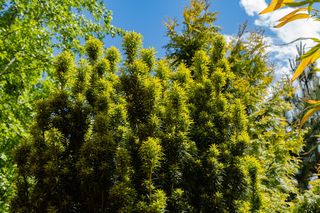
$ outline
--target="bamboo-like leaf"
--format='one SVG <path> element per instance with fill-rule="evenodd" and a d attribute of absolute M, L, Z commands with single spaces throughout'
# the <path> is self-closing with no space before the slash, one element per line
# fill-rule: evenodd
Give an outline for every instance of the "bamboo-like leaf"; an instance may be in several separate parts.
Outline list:
<path fill-rule="evenodd" d="M 280 2 L 284 1 L 282 0 L 272 0 L 270 4 L 269 4 L 267 8 L 266 8 L 258 14 L 260 15 L 274 11 L 276 7 L 279 3 L 281 4 Z"/>
<path fill-rule="evenodd" d="M 309 14 L 305 13 L 301 14 L 296 14 L 292 16 L 284 21 L 283 21 L 277 25 L 276 24 L 275 28 L 279 28 L 290 22 L 291 22 L 295 20 L 301 19 L 305 19 L 310 17 Z"/>
<path fill-rule="evenodd" d="M 320 39 L 316 38 L 309 38 L 315 42 L 320 43 Z"/>
<path fill-rule="evenodd" d="M 285 5 L 291 7 L 298 7 L 306 5 L 310 3 L 310 1 L 304 1 L 298 2 L 294 2 L 290 1 L 292 2 L 286 2 Z"/>
<path fill-rule="evenodd" d="M 308 57 L 312 55 L 319 50 L 320 50 L 320 44 L 318 44 L 313 47 L 308 51 L 299 58 L 302 59 L 303 59 Z"/>
<path fill-rule="evenodd" d="M 308 111 L 303 117 L 301 120 L 301 121 L 300 125 L 303 126 L 306 121 L 316 112 L 320 110 L 320 106 L 317 106 L 309 110 Z"/>
<path fill-rule="evenodd" d="M 312 71 L 314 73 L 320 72 L 320 68 L 313 68 Z"/>
<path fill-rule="evenodd" d="M 311 58 L 310 63 L 310 64 L 315 62 L 316 60 L 320 58 L 320 51 L 318 51 L 314 53 Z"/>
<path fill-rule="evenodd" d="M 302 98 L 303 101 L 310 104 L 314 105 L 315 104 L 320 104 L 320 100 L 312 100 L 304 98 Z"/>
<path fill-rule="evenodd" d="M 293 81 L 297 79 L 303 72 L 306 67 L 310 64 L 316 61 L 320 56 L 320 51 L 318 51 L 316 52 L 310 56 L 303 59 L 302 60 L 299 65 L 294 74 L 291 81 Z"/>
<path fill-rule="evenodd" d="M 294 74 L 293 75 L 291 82 L 292 81 L 296 80 L 300 75 L 301 75 L 305 68 L 309 63 L 311 56 L 310 56 L 306 58 L 305 58 L 301 61 Z"/>
<path fill-rule="evenodd" d="M 270 4 L 269 4 L 267 8 L 266 8 L 258 14 L 260 15 L 274 11 L 284 6 L 288 3 L 290 3 L 294 1 L 295 0 L 272 0 Z"/>
<path fill-rule="evenodd" d="M 285 16 L 278 20 L 278 22 L 281 22 L 286 20 L 290 18 L 298 12 L 303 11 L 305 11 L 309 9 L 306 7 L 302 7 L 304 8 L 299 8 L 293 11 Z"/>

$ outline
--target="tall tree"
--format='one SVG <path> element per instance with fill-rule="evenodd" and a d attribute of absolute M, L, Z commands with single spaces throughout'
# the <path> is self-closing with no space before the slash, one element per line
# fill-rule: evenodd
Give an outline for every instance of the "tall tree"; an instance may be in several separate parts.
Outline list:
<path fill-rule="evenodd" d="M 80 40 L 89 35 L 95 35 L 101 38 L 108 34 L 115 35 L 121 31 L 111 25 L 112 13 L 106 9 L 102 1 L 95 1 L 91 0 L 87 1 L 42 1 L 30 0 L 26 1 L 14 0 L 6 0 L 0 2 L 0 98 L 0 176 L 1 180 L 0 189 L 0 210 L 7 207 L 7 199 L 12 193 L 12 187 L 10 187 L 12 180 L 14 168 L 12 162 L 12 155 L 11 151 L 16 144 L 20 142 L 22 137 L 26 134 L 26 129 L 30 124 L 32 112 L 35 100 L 40 99 L 46 96 L 50 83 L 44 80 L 46 75 L 52 71 L 52 64 L 51 60 L 54 52 L 65 49 L 81 52 Z"/>
<path fill-rule="evenodd" d="M 291 130 L 285 120 L 285 112 L 291 108 L 282 99 L 283 93 L 268 94 L 268 88 L 272 80 L 272 71 L 266 62 L 263 38 L 259 33 L 251 33 L 248 39 L 241 38 L 246 28 L 241 28 L 239 35 L 232 41 L 230 49 L 226 44 L 223 37 L 216 32 L 210 41 L 206 41 L 210 48 L 201 51 L 193 50 L 193 59 L 189 58 L 187 64 L 193 64 L 190 68 L 194 82 L 190 98 L 191 106 L 191 118 L 195 124 L 191 126 L 190 137 L 197 145 L 197 156 L 201 156 L 195 165 L 191 166 L 188 175 L 188 187 L 191 191 L 190 195 L 195 197 L 189 200 L 199 210 L 205 210 L 214 209 L 219 212 L 224 210 L 235 211 L 255 211 L 259 210 L 272 211 L 288 209 L 288 201 L 292 194 L 297 194 L 293 179 L 298 163 L 292 153 L 298 153 L 302 144 L 302 137 L 297 131 Z M 270 102 L 277 103 L 278 110 L 268 104 Z M 169 60 L 176 60 L 176 56 L 169 54 Z M 171 33 L 183 36 L 184 31 Z M 270 171 L 264 171 L 263 168 L 270 168 Z M 201 1 L 191 1 L 199 3 L 206 4 Z M 182 41 L 179 46 L 184 46 Z M 214 171 L 209 177 L 210 171 Z M 274 130 L 274 134 L 269 133 Z"/>

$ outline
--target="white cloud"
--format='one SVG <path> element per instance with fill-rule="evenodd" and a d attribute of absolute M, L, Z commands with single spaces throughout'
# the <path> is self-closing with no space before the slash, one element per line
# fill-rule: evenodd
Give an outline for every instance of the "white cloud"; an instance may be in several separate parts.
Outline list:
<path fill-rule="evenodd" d="M 240 5 L 244 8 L 246 12 L 249 16 L 253 16 L 257 13 L 258 13 L 264 9 L 267 5 L 265 1 L 266 0 L 241 0 L 240 3 Z"/>
<path fill-rule="evenodd" d="M 231 35 L 224 34 L 225 39 L 227 43 L 230 43 L 234 37 L 235 36 Z"/>
<path fill-rule="evenodd" d="M 266 38 L 267 43 L 271 46 L 267 49 L 271 54 L 276 62 L 278 62 L 277 67 L 278 67 L 276 75 L 280 72 L 289 73 L 289 65 L 288 60 L 294 58 L 297 54 L 296 46 L 298 43 L 287 45 L 283 45 L 293 41 L 299 38 L 304 38 L 313 37 L 320 38 L 320 22 L 311 19 L 299 20 L 292 22 L 280 28 L 274 28 L 278 20 L 285 15 L 291 12 L 293 9 L 289 8 L 285 8 L 277 10 L 271 13 L 266 14 L 259 16 L 258 15 L 263 9 L 267 7 L 267 4 L 265 0 L 240 0 L 240 4 L 244 9 L 246 13 L 250 16 L 254 16 L 255 18 L 254 25 L 261 27 L 266 27 L 274 33 L 274 36 Z M 313 47 L 313 42 L 310 40 L 304 40 L 303 42 L 307 48 Z"/>

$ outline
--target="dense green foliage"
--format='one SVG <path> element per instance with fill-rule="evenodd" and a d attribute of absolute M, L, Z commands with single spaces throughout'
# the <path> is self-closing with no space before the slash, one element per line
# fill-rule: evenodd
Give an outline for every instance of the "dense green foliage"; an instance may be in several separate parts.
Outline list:
<path fill-rule="evenodd" d="M 107 34 L 115 34 L 121 32 L 110 24 L 112 18 L 111 11 L 106 10 L 102 1 L 88 0 L 58 0 L 43 1 L 33 0 L 24 1 L 20 0 L 4 0 L 0 2 L 0 131 L 0 211 L 5 211 L 8 206 L 8 198 L 12 193 L 12 185 L 14 169 L 11 150 L 26 136 L 26 130 L 30 125 L 34 107 L 34 101 L 47 96 L 47 92 L 50 82 L 44 81 L 43 74 L 52 72 L 52 59 L 54 51 L 65 49 L 81 52 L 80 40 L 89 35 L 95 35 L 102 39 Z"/>
<path fill-rule="evenodd" d="M 294 212 L 300 213 L 303 212 L 307 213 L 311 213 L 319 211 L 320 207 L 320 181 L 318 180 L 311 182 L 311 189 L 298 197 L 297 202 L 296 209 L 295 207 Z"/>
<path fill-rule="evenodd" d="M 284 212 L 292 210 L 294 204 L 309 205 L 307 195 L 294 199 L 297 192 L 293 178 L 298 166 L 298 160 L 293 156 L 301 150 L 302 136 L 288 125 L 284 116 L 290 107 L 282 98 L 283 89 L 277 88 L 270 96 L 271 71 L 267 64 L 262 37 L 257 33 L 251 33 L 247 39 L 242 38 L 242 32 L 229 45 L 217 30 L 212 31 L 214 13 L 204 13 L 208 7 L 206 1 L 191 1 L 191 7 L 185 10 L 185 27 L 181 35 L 169 26 L 171 41 L 174 46 L 173 54 L 164 59 L 155 60 L 155 50 L 142 48 L 142 35 L 133 32 L 125 33 L 123 40 L 124 61 L 120 66 L 120 54 L 114 46 L 104 50 L 102 42 L 92 37 L 85 44 L 86 57 L 74 63 L 74 54 L 64 51 L 54 61 L 55 72 L 51 75 L 53 82 L 49 97 L 37 102 L 36 113 L 29 135 L 14 153 L 18 169 L 17 190 L 11 206 L 13 212 L 230 212 Z M 202 38 L 201 45 L 190 46 L 185 50 L 185 38 L 195 40 Z M 201 32 L 195 28 L 188 28 L 188 20 L 201 25 Z"/>

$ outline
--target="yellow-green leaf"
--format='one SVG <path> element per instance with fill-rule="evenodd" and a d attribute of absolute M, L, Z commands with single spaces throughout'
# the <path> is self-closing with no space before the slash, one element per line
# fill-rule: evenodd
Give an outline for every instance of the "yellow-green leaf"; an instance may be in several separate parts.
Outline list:
<path fill-rule="evenodd" d="M 320 106 L 316 106 L 318 107 L 315 107 L 309 110 L 308 111 L 303 117 L 301 120 L 301 124 L 299 125 L 303 126 L 306 121 L 316 112 L 320 110 Z"/>
<path fill-rule="evenodd" d="M 313 104 L 320 104 L 320 100 L 312 100 L 304 98 L 302 98 L 303 101 L 307 103 L 315 105 Z"/>
<path fill-rule="evenodd" d="M 318 44 L 313 47 L 308 51 L 299 58 L 302 59 L 303 59 L 308 57 L 314 54 L 319 50 L 320 50 L 320 44 Z"/>
<path fill-rule="evenodd" d="M 316 60 L 320 58 L 320 51 L 315 52 L 313 55 L 310 56 L 312 56 L 310 60 L 310 64 L 315 62 Z"/>
<path fill-rule="evenodd" d="M 290 18 L 298 12 L 303 11 L 305 11 L 309 9 L 306 7 L 302 7 L 304 8 L 299 8 L 293 11 L 285 16 L 278 20 L 278 22 L 281 22 L 286 20 Z"/>
<path fill-rule="evenodd" d="M 285 6 L 286 3 L 289 3 L 295 1 L 293 0 L 272 0 L 270 4 L 269 4 L 267 8 L 266 8 L 258 14 L 260 15 L 274 11 L 284 6 Z"/>
<path fill-rule="evenodd" d="M 285 3 L 286 6 L 293 7 L 297 7 L 302 6 L 308 4 L 310 4 L 310 1 L 306 0 L 306 1 L 293 2 L 289 2 Z"/>
<path fill-rule="evenodd" d="M 290 80 L 292 81 L 296 80 L 303 72 L 306 67 L 309 63 L 310 59 L 312 56 L 310 56 L 308 57 L 303 59 L 300 63 L 298 67 L 293 75 L 292 79 Z"/>
<path fill-rule="evenodd" d="M 320 43 L 320 39 L 316 38 L 309 38 L 315 42 Z"/>
<path fill-rule="evenodd" d="M 309 14 L 304 13 L 302 14 L 296 14 L 287 19 L 283 21 L 277 25 L 276 24 L 275 28 L 279 28 L 290 22 L 291 22 L 295 20 L 301 19 L 305 19 L 310 17 Z"/>
<path fill-rule="evenodd" d="M 295 72 L 293 76 L 291 81 L 293 81 L 297 79 L 303 72 L 306 67 L 310 64 L 316 61 L 320 56 L 320 51 L 318 51 L 308 57 L 304 58 L 303 58 Z"/>

